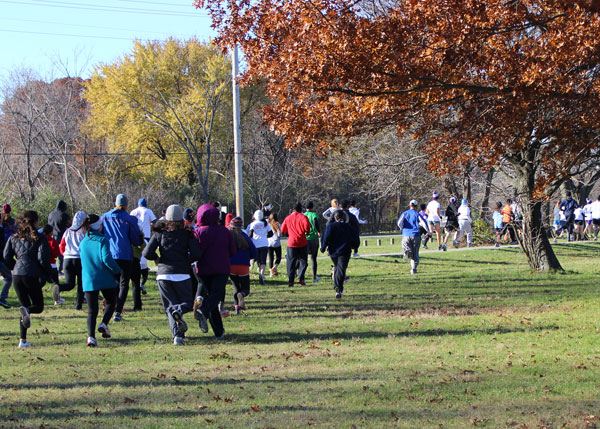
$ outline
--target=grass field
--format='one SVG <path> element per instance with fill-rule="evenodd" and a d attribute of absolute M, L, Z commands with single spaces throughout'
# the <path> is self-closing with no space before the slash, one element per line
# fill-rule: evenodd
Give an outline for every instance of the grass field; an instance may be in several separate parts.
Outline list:
<path fill-rule="evenodd" d="M 155 283 L 151 281 L 143 313 L 125 313 L 126 322 L 111 325 L 113 339 L 101 340 L 96 350 L 86 347 L 85 313 L 73 310 L 73 295 L 65 294 L 67 305 L 59 308 L 52 306 L 47 292 L 45 313 L 33 316 L 29 349 L 18 350 L 18 309 L 0 311 L 0 427 L 277 427 L 546 427 L 595 427 L 600 421 L 600 350 L 598 281 L 600 244 L 588 243 L 555 246 L 566 272 L 561 274 L 532 274 L 518 249 L 471 250 L 424 254 L 418 276 L 410 276 L 408 265 L 395 256 L 352 259 L 349 273 L 351 278 L 343 299 L 336 302 L 329 277 L 329 261 L 320 261 L 321 283 L 288 288 L 282 276 L 262 287 L 254 283 L 246 314 L 225 319 L 226 342 L 216 342 L 210 334 L 201 334 L 190 317 L 189 343 L 183 347 L 173 347 L 165 314 L 161 313 Z M 10 301 L 17 304 L 12 291 Z"/>

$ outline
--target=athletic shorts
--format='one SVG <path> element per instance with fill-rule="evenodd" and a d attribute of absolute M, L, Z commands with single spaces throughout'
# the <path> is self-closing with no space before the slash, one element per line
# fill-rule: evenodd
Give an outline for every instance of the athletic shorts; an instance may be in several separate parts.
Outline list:
<path fill-rule="evenodd" d="M 247 265 L 230 265 L 230 274 L 235 275 L 242 276 L 249 275 L 249 268 L 251 268 Z"/>
<path fill-rule="evenodd" d="M 445 228 L 446 231 L 450 232 L 454 231 L 458 231 L 459 230 L 459 226 L 457 225 L 446 225 Z"/>
<path fill-rule="evenodd" d="M 593 225 L 598 226 L 600 226 L 600 219 L 593 219 L 592 221 Z"/>
<path fill-rule="evenodd" d="M 439 224 L 442 222 L 439 220 L 428 220 L 428 223 L 432 225 Z"/>
<path fill-rule="evenodd" d="M 501 228 L 495 228 L 495 230 L 497 233 L 501 233 L 504 228 L 503 227 Z"/>
<path fill-rule="evenodd" d="M 259 247 L 261 248 L 257 248 L 257 261 L 258 265 L 266 265 L 266 261 L 268 252 L 268 247 Z"/>
<path fill-rule="evenodd" d="M 576 220 L 574 221 L 576 225 L 583 226 L 585 226 L 585 221 L 583 220 Z"/>

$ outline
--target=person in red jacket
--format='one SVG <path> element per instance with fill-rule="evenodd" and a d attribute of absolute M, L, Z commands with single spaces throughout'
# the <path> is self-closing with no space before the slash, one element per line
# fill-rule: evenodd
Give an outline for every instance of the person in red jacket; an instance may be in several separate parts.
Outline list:
<path fill-rule="evenodd" d="M 59 285 L 59 275 L 56 260 L 60 255 L 59 243 L 53 236 L 53 227 L 48 224 L 43 227 L 43 233 L 47 239 L 50 249 L 50 263 L 53 271 L 52 278 L 54 285 Z M 61 299 L 57 304 L 55 301 L 55 305 L 64 303 L 64 299 Z"/>
<path fill-rule="evenodd" d="M 307 267 L 308 251 L 308 242 L 306 235 L 311 231 L 311 225 L 308 219 L 302 212 L 302 205 L 299 201 L 295 206 L 293 211 L 290 215 L 286 217 L 281 227 L 281 232 L 288 235 L 286 256 L 288 277 L 288 286 L 292 287 L 294 284 L 296 272 L 298 270 L 299 284 L 305 286 L 304 278 Z"/>

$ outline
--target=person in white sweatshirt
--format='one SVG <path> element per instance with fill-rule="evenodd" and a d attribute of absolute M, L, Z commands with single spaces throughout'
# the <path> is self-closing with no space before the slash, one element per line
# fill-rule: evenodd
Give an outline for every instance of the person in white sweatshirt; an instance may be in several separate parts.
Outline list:
<path fill-rule="evenodd" d="M 464 233 L 467 237 L 467 242 L 469 247 L 473 247 L 472 232 L 472 225 L 471 210 L 468 205 L 468 201 L 465 199 L 463 199 L 459 207 L 457 212 L 457 216 L 459 224 L 459 231 L 453 243 L 455 247 L 458 247 L 458 242 L 461 238 Z"/>
<path fill-rule="evenodd" d="M 60 251 L 64 259 L 63 264 L 63 268 L 66 284 L 55 284 L 52 291 L 53 298 L 56 306 L 65 302 L 65 300 L 61 298 L 60 293 L 65 291 L 69 291 L 77 287 L 76 303 L 75 310 L 81 310 L 83 305 L 84 297 L 82 286 L 82 271 L 80 259 L 79 246 L 85 235 L 82 226 L 87 217 L 86 212 L 80 211 L 74 215 L 72 225 L 64 233 L 59 246 Z"/>

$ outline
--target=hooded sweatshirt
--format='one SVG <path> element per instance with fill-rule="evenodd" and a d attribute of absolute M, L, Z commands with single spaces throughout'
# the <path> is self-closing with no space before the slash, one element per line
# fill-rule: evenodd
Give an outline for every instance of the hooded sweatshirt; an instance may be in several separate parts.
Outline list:
<path fill-rule="evenodd" d="M 218 223 L 220 215 L 218 210 L 210 204 L 204 204 L 198 208 L 197 214 L 198 226 L 194 234 L 200 245 L 202 255 L 197 264 L 197 275 L 206 276 L 230 273 L 230 258 L 236 254 L 237 250 L 232 234 L 228 229 Z"/>
<path fill-rule="evenodd" d="M 86 212 L 80 211 L 74 215 L 72 226 L 66 230 L 60 243 L 60 251 L 65 259 L 79 259 L 80 257 L 79 246 L 85 235 L 81 228 L 83 223 L 87 217 Z"/>
<path fill-rule="evenodd" d="M 57 241 L 61 240 L 64 233 L 69 226 L 71 222 L 71 216 L 66 213 L 67 208 L 67 204 L 63 200 L 59 200 L 55 210 L 51 212 L 48 218 L 48 223 L 53 229 L 52 235 Z"/>

